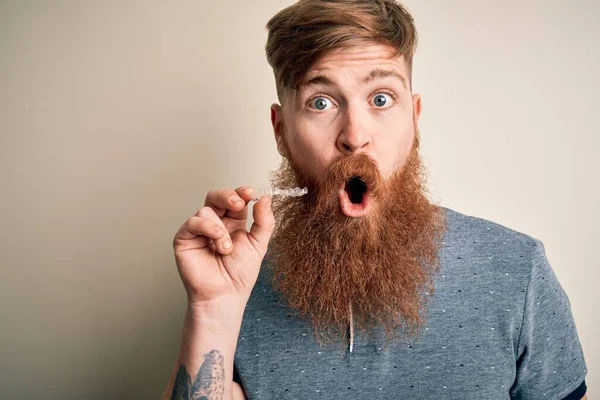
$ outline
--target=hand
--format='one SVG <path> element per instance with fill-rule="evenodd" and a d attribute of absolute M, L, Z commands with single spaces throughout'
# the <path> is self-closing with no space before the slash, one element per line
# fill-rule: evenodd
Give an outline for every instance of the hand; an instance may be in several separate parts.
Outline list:
<path fill-rule="evenodd" d="M 220 318 L 225 314 L 226 307 L 244 308 L 257 279 L 261 263 L 266 253 L 275 222 L 271 207 L 271 199 L 264 195 L 253 207 L 254 222 L 249 232 L 246 229 L 248 202 L 252 199 L 253 189 L 249 187 L 242 187 L 235 190 L 223 189 L 210 191 L 207 195 L 204 206 L 184 223 L 174 237 L 173 244 L 177 266 L 188 296 L 188 302 L 191 309 Z"/>

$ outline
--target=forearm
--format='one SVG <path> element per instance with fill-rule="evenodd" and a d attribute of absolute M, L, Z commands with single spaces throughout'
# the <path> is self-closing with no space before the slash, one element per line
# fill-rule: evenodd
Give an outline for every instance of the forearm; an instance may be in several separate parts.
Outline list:
<path fill-rule="evenodd" d="M 233 361 L 243 314 L 234 312 L 225 319 L 210 318 L 188 308 L 185 318 L 181 348 L 178 359 L 175 365 L 168 385 L 163 394 L 163 399 L 186 399 L 202 395 L 209 399 L 232 399 L 233 369 Z"/>

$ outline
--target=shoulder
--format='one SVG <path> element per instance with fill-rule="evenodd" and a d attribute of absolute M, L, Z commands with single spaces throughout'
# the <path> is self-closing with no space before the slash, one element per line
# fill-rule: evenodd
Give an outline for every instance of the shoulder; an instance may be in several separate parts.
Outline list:
<path fill-rule="evenodd" d="M 513 261 L 520 261 L 516 264 L 524 263 L 531 265 L 544 257 L 545 248 L 541 240 L 535 237 L 490 220 L 465 214 L 445 207 L 441 207 L 445 211 L 447 222 L 447 230 L 444 242 L 444 247 L 455 248 L 461 248 L 472 256 L 485 256 L 508 262 Z"/>
<path fill-rule="evenodd" d="M 448 224 L 448 232 L 451 236 L 452 240 L 459 241 L 465 241 L 478 238 L 482 241 L 496 243 L 509 240 L 511 245 L 526 247 L 535 247 L 541 243 L 540 240 L 528 234 L 515 230 L 496 222 L 479 217 L 468 215 L 446 207 L 441 207 L 445 212 Z"/>

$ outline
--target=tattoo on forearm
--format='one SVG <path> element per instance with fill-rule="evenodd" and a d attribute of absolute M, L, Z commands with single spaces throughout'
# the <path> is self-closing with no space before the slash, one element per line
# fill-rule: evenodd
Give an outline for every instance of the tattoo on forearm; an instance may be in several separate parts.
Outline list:
<path fill-rule="evenodd" d="M 224 362 L 223 357 L 218 350 L 213 350 L 204 355 L 204 360 L 193 382 L 184 365 L 181 363 L 179 368 L 173 388 L 171 400 L 186 400 L 190 399 L 197 400 L 222 400 L 224 392 Z"/>

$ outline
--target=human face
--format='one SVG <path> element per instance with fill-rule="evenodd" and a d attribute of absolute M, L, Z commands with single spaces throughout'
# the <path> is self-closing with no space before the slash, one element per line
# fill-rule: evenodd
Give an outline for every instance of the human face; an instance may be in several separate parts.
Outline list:
<path fill-rule="evenodd" d="M 274 187 L 307 186 L 310 194 L 300 197 L 273 197 L 273 210 L 277 224 L 270 245 L 270 259 L 275 271 L 276 288 L 286 299 L 289 306 L 312 319 L 316 331 L 345 335 L 350 319 L 356 327 L 369 328 L 382 325 L 390 335 L 397 330 L 400 320 L 416 331 L 422 324 L 421 316 L 426 304 L 420 293 L 431 290 L 432 277 L 439 267 L 438 249 L 441 245 L 445 224 L 443 211 L 427 199 L 422 165 L 415 136 L 420 108 L 420 96 L 411 94 L 406 66 L 402 58 L 393 58 L 387 46 L 373 45 L 328 54 L 309 71 L 306 84 L 291 96 L 282 98 L 283 106 L 272 106 L 272 118 L 279 151 L 284 157 L 280 168 L 273 174 L 271 182 Z M 343 188 L 358 176 L 367 190 L 359 202 L 355 199 L 356 190 Z"/>
<path fill-rule="evenodd" d="M 384 178 L 388 177 L 397 169 L 404 165 L 412 148 L 421 108 L 420 96 L 411 92 L 408 70 L 403 56 L 394 57 L 392 46 L 376 43 L 337 50 L 331 52 L 311 67 L 303 84 L 296 90 L 286 92 L 281 106 L 275 103 L 271 107 L 271 117 L 279 152 L 284 156 L 286 147 L 295 163 L 321 183 L 329 166 L 340 155 L 355 153 L 366 153 L 375 161 Z"/>

